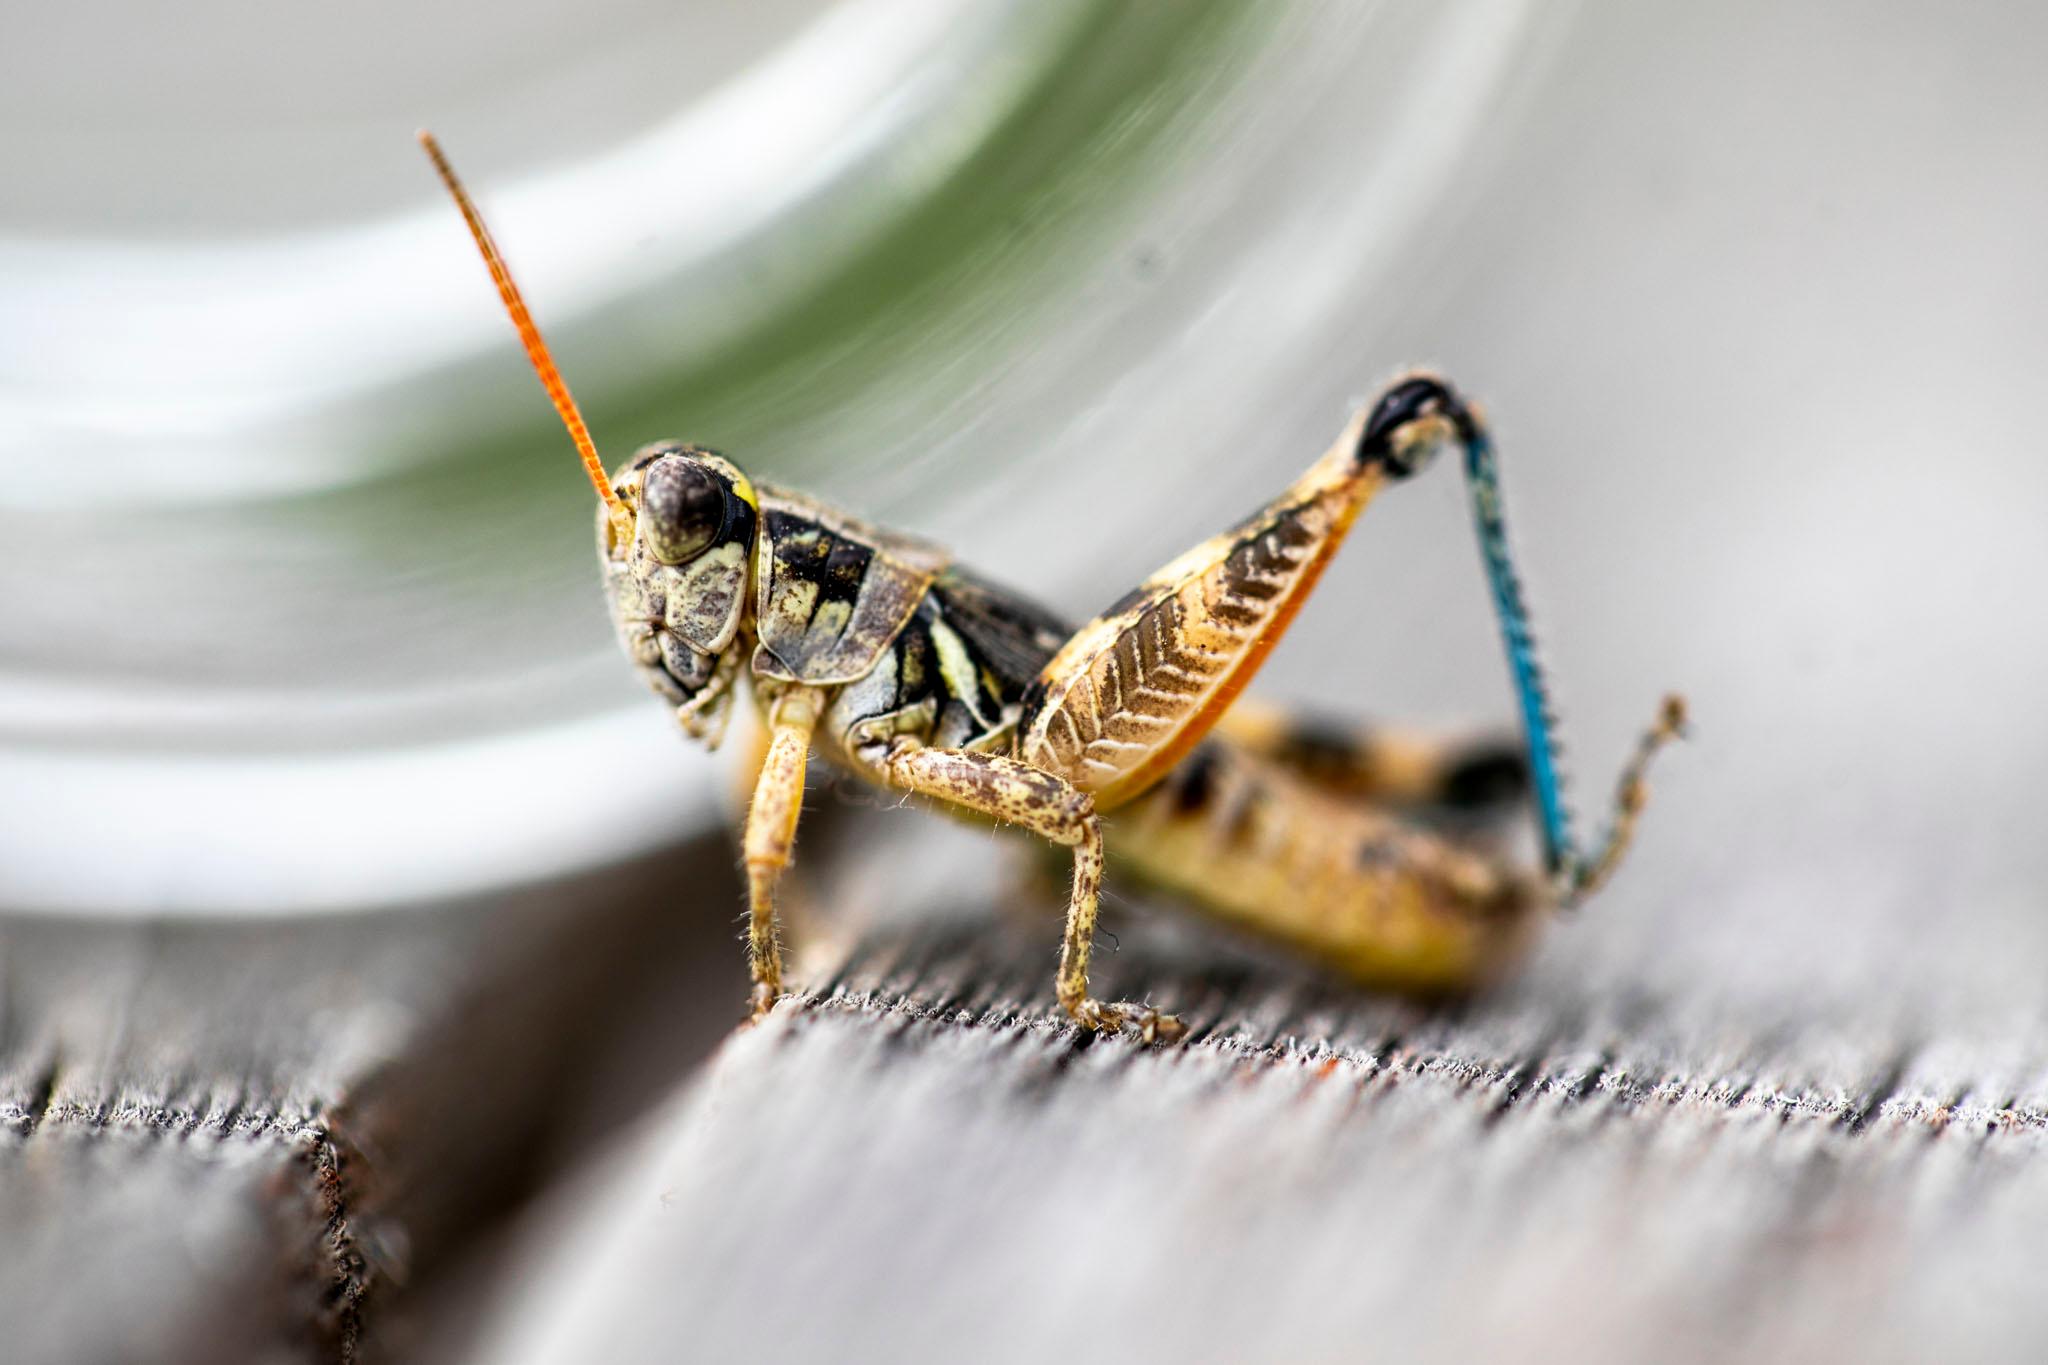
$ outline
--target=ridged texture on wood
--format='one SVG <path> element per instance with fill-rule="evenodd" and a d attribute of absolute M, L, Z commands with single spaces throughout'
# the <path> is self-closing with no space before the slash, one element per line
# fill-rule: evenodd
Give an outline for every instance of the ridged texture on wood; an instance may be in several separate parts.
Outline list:
<path fill-rule="evenodd" d="M 1910 1009 L 1868 1006 L 1845 1032 L 1846 999 L 1700 988 L 1652 994 L 1567 962 L 1469 1010 L 1431 1010 L 1313 987 L 1251 967 L 1219 972 L 1208 949 L 1149 951 L 1146 933 L 1125 933 L 1116 989 L 1172 1003 L 1202 1030 L 1183 1051 L 1081 1040 L 1051 1011 L 1036 937 L 977 923 L 943 933 L 871 937 L 810 1003 L 789 1005 L 727 1046 L 691 1097 L 590 1211 L 608 1230 L 555 1270 L 572 1286 L 513 1365 L 569 1348 L 625 1362 L 666 1360 L 683 1341 L 705 1357 L 858 1363 L 949 1360 L 1408 1361 L 2005 1360 L 2033 1358 L 2048 1321 L 2038 1282 L 2048 1189 L 2048 1032 L 1919 1027 Z"/>

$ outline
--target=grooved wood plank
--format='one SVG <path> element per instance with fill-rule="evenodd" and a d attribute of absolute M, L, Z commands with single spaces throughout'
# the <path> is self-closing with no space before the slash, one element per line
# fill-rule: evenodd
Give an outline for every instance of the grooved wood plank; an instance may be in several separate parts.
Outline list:
<path fill-rule="evenodd" d="M 517 1284 L 543 1287 L 475 1359 L 549 1360 L 571 1345 L 598 1358 L 829 1361 L 1132 1359 L 1207 1361 L 2027 1359 L 2048 1329 L 2048 1307 L 2033 1287 L 2048 1199 L 2048 1032 L 2035 1010 L 1931 1010 L 1927 998 L 1654 978 L 1631 987 L 1599 941 L 1565 939 L 1509 988 L 1467 1005 L 1430 1007 L 1366 996 L 1163 922 L 1124 916 L 1103 969 L 1111 990 L 1180 1009 L 1197 1031 L 1180 1051 L 1077 1037 L 1051 1005 L 1049 924 L 966 912 L 883 920 L 852 936 L 764 1026 L 741 1031 L 593 1195 L 532 1232 Z"/>
<path fill-rule="evenodd" d="M 731 1019 L 744 980 L 718 917 L 678 913 L 676 886 L 736 897 L 722 840 L 580 881 L 468 902 L 309 919 L 99 923 L 12 917 L 0 922 L 0 1359 L 16 1362 L 342 1361 L 410 1358 L 403 1288 L 432 1280 L 474 1235 L 564 1156 L 679 1075 Z M 647 1040 L 632 1053 L 613 1045 L 618 1036 Z M 717 991 L 688 983 L 697 971 L 720 983 Z"/>

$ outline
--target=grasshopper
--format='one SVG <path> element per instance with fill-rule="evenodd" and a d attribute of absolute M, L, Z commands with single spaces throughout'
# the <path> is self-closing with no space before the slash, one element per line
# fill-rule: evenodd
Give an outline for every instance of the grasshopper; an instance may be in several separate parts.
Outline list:
<path fill-rule="evenodd" d="M 1597 891 L 1622 859 L 1645 801 L 1649 759 L 1684 727 L 1684 702 L 1668 696 L 1620 776 L 1605 836 L 1582 848 L 1563 798 L 1551 712 L 1505 530 L 1493 447 L 1479 411 L 1437 376 L 1408 374 L 1355 414 L 1325 454 L 1268 505 L 1176 558 L 1077 631 L 1029 599 L 954 564 L 943 550 L 753 479 L 716 451 L 672 441 L 647 445 L 609 474 L 486 225 L 429 133 L 419 137 L 467 223 L 532 364 L 566 426 L 599 498 L 598 551 L 616 631 L 634 666 L 692 739 L 717 745 L 744 681 L 768 733 L 744 831 L 753 1011 L 765 1012 L 784 990 L 775 893 L 792 855 L 809 758 L 815 753 L 866 781 L 1029 831 L 1071 852 L 1072 881 L 1056 978 L 1057 1001 L 1080 1027 L 1172 1042 L 1184 1025 L 1145 1004 L 1096 1000 L 1088 976 L 1108 835 L 1122 862 L 1232 923 L 1293 947 L 1365 983 L 1424 992 L 1469 990 L 1511 963 L 1547 914 Z M 1474 770 L 1471 751 L 1393 741 L 1329 743 L 1235 700 L 1277 641 L 1367 502 L 1452 449 L 1463 455 L 1478 535 L 1521 713 L 1524 754 L 1505 761 L 1510 783 L 1534 790 L 1541 864 L 1529 867 L 1472 831 L 1430 816 Z"/>

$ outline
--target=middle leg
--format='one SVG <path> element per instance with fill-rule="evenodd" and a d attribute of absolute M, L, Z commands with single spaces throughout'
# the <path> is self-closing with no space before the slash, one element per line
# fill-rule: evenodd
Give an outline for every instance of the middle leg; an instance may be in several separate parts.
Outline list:
<path fill-rule="evenodd" d="M 1073 852 L 1073 881 L 1057 979 L 1057 992 L 1061 1005 L 1085 1029 L 1115 1031 L 1132 1026 L 1145 1042 L 1173 1042 L 1186 1032 L 1179 1019 L 1139 1003 L 1102 1003 L 1089 995 L 1088 974 L 1103 867 L 1102 838 L 1092 799 L 1062 778 L 1010 758 L 961 750 L 927 749 L 905 742 L 887 757 L 882 768 L 892 786 L 952 802 L 1005 823 L 1017 824 Z"/>

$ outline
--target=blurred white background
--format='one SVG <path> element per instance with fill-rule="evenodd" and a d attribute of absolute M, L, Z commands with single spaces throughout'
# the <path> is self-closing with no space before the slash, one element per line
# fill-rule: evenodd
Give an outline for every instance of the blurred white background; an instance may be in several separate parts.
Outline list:
<path fill-rule="evenodd" d="M 709 818 L 706 773 L 615 657 L 590 565 L 588 493 L 410 133 L 433 125 L 482 200 L 611 458 L 676 435 L 936 538 L 1078 617 L 1279 486 L 1392 370 L 1426 361 L 1485 401 L 1499 428 L 1512 514 L 1583 792 L 1594 795 L 1666 686 L 1692 694 L 1699 738 L 1670 762 L 1630 880 L 1556 952 L 1711 979 L 1760 955 L 1803 988 L 1912 981 L 2021 1007 L 2048 963 L 2031 795 L 2045 759 L 2042 493 L 2030 400 L 2044 362 L 2048 97 L 2032 71 L 2044 21 L 1996 4 L 1920 9 L 1310 5 L 1206 8 L 866 1 L 843 5 L 368 8 L 341 15 L 40 10 L 13 17 L 0 82 L 0 863 L 14 908 L 125 913 L 371 903 L 604 862 Z M 1505 719 L 1509 702 L 1456 480 L 1446 472 L 1375 507 L 1269 671 L 1268 693 L 1375 716 Z"/>
<path fill-rule="evenodd" d="M 612 459 L 659 435 L 709 440 L 755 468 L 962 542 L 1079 613 L 1115 594 L 1105 553 L 1061 525 L 1078 502 L 1126 502 L 1133 547 L 1154 558 L 1287 477 L 1390 364 L 1306 365 L 1397 264 L 1538 26 L 1517 4 L 1443 18 L 1367 10 L 1146 12 L 1078 2 L 959 7 L 867 0 L 849 6 L 606 10 L 579 16 L 370 13 L 334 23 L 214 11 L 197 31 L 49 14 L 13 55 L 6 194 L 0 205 L 0 405 L 0 578 L 8 654 L 0 688 L 9 901 L 26 909 L 205 912 L 367 904 L 584 867 L 676 836 L 707 815 L 705 771 L 621 668 L 593 587 L 586 497 L 458 226 L 409 139 L 432 123 L 486 203 Z M 32 56 L 106 40 L 110 102 Z M 1203 470 L 1234 470 L 1229 498 L 1186 496 Z"/>
<path fill-rule="evenodd" d="M 693 885 L 717 852 L 579 878 L 717 819 L 719 772 L 679 738 L 612 643 L 592 559 L 590 492 L 411 133 L 434 127 L 489 214 L 610 459 L 662 436 L 706 441 L 753 470 L 937 539 L 1078 619 L 1282 485 L 1393 371 L 1429 363 L 1484 402 L 1498 430 L 1510 512 L 1582 799 L 1591 806 L 1665 689 L 1691 695 L 1696 738 L 1666 759 L 1630 865 L 1494 1003 L 1431 1025 L 1490 1047 L 1512 1017 L 1568 1040 L 1625 1033 L 1674 1077 L 1762 1077 L 1776 1101 L 1819 1106 L 1804 1128 L 1767 1103 L 1730 1115 L 1731 1143 L 1690 1148 L 1677 1125 L 1620 1140 L 1684 1198 L 1662 1214 L 1742 1249 L 1749 1278 L 1827 1261 L 1767 1317 L 1727 1311 L 1731 1265 L 1613 1264 L 1733 1333 L 1917 1323 L 1890 1295 L 1945 1307 L 1930 1335 L 1968 1354 L 1971 1319 L 1946 1299 L 2026 1300 L 2030 1190 L 1978 1181 L 1973 1134 L 1867 1129 L 1863 1175 L 1922 1163 L 1918 1184 L 1836 1179 L 1828 1095 L 2037 1113 L 2048 957 L 2036 791 L 2048 766 L 2048 542 L 2034 398 L 2048 363 L 2048 16 L 2021 6 L 1288 2 L 1149 6 L 1102 0 L 248 6 L 18 5 L 0 37 L 0 905 L 25 953 L 7 981 L 25 1133 L 51 1100 L 158 1087 L 188 1044 L 207 1081 L 180 1094 L 230 1126 L 265 1086 L 342 1107 L 385 1085 L 362 1165 L 398 1211 L 383 1248 L 374 1200 L 355 1232 L 395 1286 L 416 1232 L 414 1297 L 473 1298 L 455 1332 L 474 1359 L 558 1359 L 638 1337 L 666 1356 L 665 1313 L 713 1301 L 750 1343 L 762 1309 L 718 1276 L 786 1292 L 731 1245 L 774 1261 L 818 1229 L 794 1215 L 714 1232 L 693 1301 L 630 1273 L 679 1241 L 669 1191 L 725 1177 L 674 1105 L 584 1169 L 451 1290 L 451 1251 L 491 1240 L 526 1108 L 583 1141 L 622 1110 L 573 1098 L 676 1086 L 738 1007 L 738 958 L 653 951 L 655 922 L 724 936 L 738 897 Z M 1268 1246 L 1340 1266 L 1394 1332 L 1463 1326 L 1470 1277 L 1595 1350 L 1603 1302 L 1573 1277 L 1657 1242 L 1610 1231 L 1659 1221 L 1629 1182 L 1518 1175 L 1503 1222 L 1475 1165 L 1372 1116 L 1371 1215 Z M 1349 715 L 1507 726 L 1512 706 L 1456 471 L 1444 468 L 1375 504 L 1261 680 L 1262 692 Z M 240 1286 L 180 1224 L 132 1282 L 88 1220 L 36 1190 L 36 1217 L 146 1311 L 50 1258 L 69 1308 L 153 1335 Z M 1130 1145 L 1029 1196 L 1035 1218 L 1130 1210 L 1185 1167 Z M 832 908 L 975 897 L 929 859 L 843 870 Z M 1030 1269 L 1092 1309 L 1091 1343 L 1142 1355 L 1158 1334 L 1080 1260 Z M 787 1332 L 858 1320 L 874 1280 L 815 1261 Z M 157 990 L 236 977 L 189 1036 L 121 1003 L 159 957 Z M 271 916 L 386 906 L 558 877 L 535 893 L 276 933 Z M 1610 1111 L 1573 1102 L 1543 1120 L 1570 1160 L 1618 1139 Z M 644 1025 L 609 972 L 636 954 L 671 978 Z M 166 1187 L 182 1202 L 227 1167 L 177 1133 Z M 1744 1241 L 1725 1166 L 1785 1197 Z M 1029 1126 L 948 1174 L 999 1192 Z M 666 876 L 697 903 L 590 917 Z M 156 1206 L 81 1166 L 94 1200 L 145 1222 Z M 959 1266 L 944 1234 L 869 1273 Z M 140 930 L 18 924 L 23 917 L 141 919 Z M 831 1208 L 868 1237 L 874 1183 Z M 323 990 L 293 993 L 294 951 L 317 957 Z M 685 1083 L 679 1106 L 758 1104 Z M 578 1084 L 549 1088 L 543 1034 Z M 603 949 L 545 990 L 570 945 Z M 1461 1254 L 1416 1258 L 1424 1228 Z M 1186 1135 L 1221 1154 L 1231 1129 Z"/>

